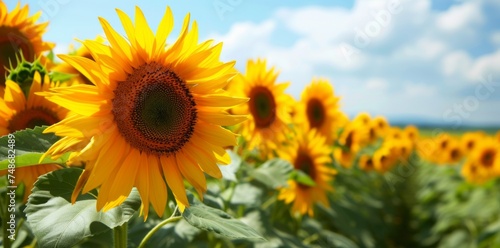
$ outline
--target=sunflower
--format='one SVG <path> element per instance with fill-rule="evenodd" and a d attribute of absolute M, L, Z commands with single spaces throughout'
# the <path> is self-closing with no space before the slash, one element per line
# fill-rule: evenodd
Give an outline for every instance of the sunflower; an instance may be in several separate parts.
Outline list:
<path fill-rule="evenodd" d="M 2 1 L 0 1 L 0 93 L 2 92 L 6 81 L 5 77 L 6 71 L 5 67 L 16 67 L 20 51 L 23 58 L 32 61 L 44 52 L 53 48 L 55 44 L 42 41 L 42 35 L 45 33 L 48 23 L 35 24 L 41 14 L 41 11 L 30 17 L 28 17 L 29 9 L 28 5 L 21 7 L 19 2 L 9 14 L 6 4 Z"/>
<path fill-rule="evenodd" d="M 384 137 L 387 132 L 389 128 L 389 124 L 386 118 L 382 116 L 376 116 L 372 121 L 374 124 L 375 129 L 376 133 L 379 137 Z"/>
<path fill-rule="evenodd" d="M 500 143 L 500 131 L 498 131 L 495 136 L 497 142 Z"/>
<path fill-rule="evenodd" d="M 260 59 L 256 61 L 252 60 L 248 61 L 245 75 L 239 74 L 232 79 L 229 86 L 229 91 L 236 96 L 249 98 L 248 103 L 237 106 L 233 110 L 234 114 L 249 115 L 249 119 L 240 126 L 238 130 L 248 143 L 248 149 L 251 150 L 258 147 L 263 157 L 270 157 L 272 150 L 276 149 L 277 145 L 285 140 L 285 136 L 288 125 L 291 121 L 291 114 L 293 101 L 292 97 L 283 93 L 290 83 L 275 83 L 278 75 L 274 68 L 266 69 L 266 61 Z"/>
<path fill-rule="evenodd" d="M 52 70 L 53 71 L 61 72 L 69 74 L 77 75 L 77 77 L 72 81 L 77 83 L 92 84 L 92 82 L 86 77 L 82 74 L 74 67 L 67 63 L 62 63 L 58 64 L 53 67 Z M 92 56 L 90 52 L 87 48 L 86 46 L 81 46 L 76 50 L 72 47 L 71 46 L 69 54 L 87 58 L 93 60 Z M 105 41 L 104 37 L 99 36 L 94 40 L 100 43 L 104 43 Z"/>
<path fill-rule="evenodd" d="M 306 185 L 293 180 L 288 180 L 288 187 L 281 189 L 277 199 L 283 200 L 288 204 L 293 203 L 292 212 L 314 216 L 313 203 L 318 202 L 328 207 L 329 203 L 325 193 L 334 189 L 329 185 L 337 171 L 327 166 L 331 163 L 330 152 L 330 148 L 325 143 L 325 138 L 317 134 L 314 129 L 306 133 L 299 132 L 293 144 L 284 148 L 280 152 L 280 157 L 290 162 L 296 170 L 300 170 L 309 176 L 315 182 L 315 186 Z"/>
<path fill-rule="evenodd" d="M 415 144 L 418 138 L 418 133 L 419 135 L 418 129 L 416 126 L 412 125 L 409 125 L 405 127 L 403 131 L 404 134 L 407 139 L 413 143 L 411 144 Z"/>
<path fill-rule="evenodd" d="M 489 138 L 485 138 L 478 145 L 470 154 L 467 160 L 462 168 L 462 174 L 469 182 L 478 183 L 483 183 L 487 181 L 500 176 L 500 144 L 496 143 L 493 139 Z"/>
<path fill-rule="evenodd" d="M 396 146 L 396 142 L 393 141 L 395 140 L 386 140 L 381 147 L 374 152 L 372 160 L 373 160 L 373 166 L 375 170 L 381 173 L 384 173 L 391 169 L 397 160 L 399 155 L 398 150 Z"/>
<path fill-rule="evenodd" d="M 158 215 L 162 217 L 167 201 L 167 189 L 171 190 L 181 210 L 189 206 L 183 181 L 183 177 L 195 188 L 201 197 L 207 186 L 204 173 L 219 179 L 222 175 L 216 163 L 228 164 L 230 159 L 223 147 L 236 146 L 236 135 L 221 126 L 234 125 L 243 121 L 246 117 L 228 115 L 227 109 L 248 100 L 228 96 L 223 89 L 234 74 L 234 62 L 224 63 L 219 60 L 222 44 L 213 45 L 213 40 L 198 43 L 198 29 L 195 21 L 189 31 L 190 15 L 186 15 L 179 37 L 173 44 L 166 44 L 166 40 L 173 28 L 173 14 L 168 6 L 155 35 L 150 28 L 141 9 L 135 8 L 135 23 L 121 10 L 116 10 L 126 33 L 127 39 L 118 34 L 104 18 L 99 19 L 109 44 L 105 45 L 93 40 L 82 41 L 90 52 L 94 60 L 78 56 L 59 55 L 61 59 L 75 68 L 91 81 L 92 85 L 84 84 L 55 89 L 45 96 L 50 100 L 71 109 L 75 114 L 48 128 L 45 132 L 53 132 L 63 138 L 52 146 L 47 153 L 52 156 L 86 139 L 91 141 L 80 151 L 79 158 L 87 162 L 71 198 L 74 202 L 80 192 L 84 194 L 100 186 L 96 208 L 105 211 L 121 204 L 135 185 L 142 199 L 141 213 L 147 219 L 150 203 Z"/>
<path fill-rule="evenodd" d="M 337 142 L 342 147 L 336 147 L 333 152 L 334 157 L 337 162 L 342 166 L 346 168 L 350 168 L 357 152 L 361 149 L 363 141 L 365 137 L 365 130 L 361 124 L 357 122 L 351 122 L 345 126 Z"/>
<path fill-rule="evenodd" d="M 461 136 L 460 140 L 460 144 L 463 151 L 467 154 L 471 153 L 477 146 L 485 136 L 486 135 L 482 132 L 468 132 Z"/>
<path fill-rule="evenodd" d="M 359 160 L 359 165 L 361 169 L 365 171 L 369 171 L 374 170 L 374 166 L 373 159 L 370 155 L 366 154 L 365 154 L 361 156 Z"/>
<path fill-rule="evenodd" d="M 68 114 L 67 110 L 35 94 L 39 92 L 46 92 L 50 89 L 57 86 L 55 83 L 51 83 L 49 78 L 46 74 L 42 83 L 42 78 L 38 72 L 35 72 L 33 80 L 30 88 L 28 97 L 25 96 L 21 88 L 16 82 L 9 80 L 6 81 L 6 86 L 4 95 L 0 102 L 0 136 L 4 135 L 28 128 L 32 128 L 43 125 L 51 125 L 63 119 Z M 33 166 L 23 167 L 15 169 L 16 183 L 23 183 L 25 186 L 24 200 L 26 200 L 36 179 L 41 175 L 59 168 L 57 164 L 42 164 Z M 0 175 L 5 175 L 6 171 L 0 171 Z"/>
<path fill-rule="evenodd" d="M 336 132 L 342 123 L 342 122 L 338 104 L 339 98 L 335 96 L 333 88 L 330 82 L 325 79 L 313 79 L 311 83 L 303 90 L 297 112 L 296 121 L 307 129 L 315 129 L 319 134 L 325 136 L 327 144 L 331 145 L 336 137 Z"/>

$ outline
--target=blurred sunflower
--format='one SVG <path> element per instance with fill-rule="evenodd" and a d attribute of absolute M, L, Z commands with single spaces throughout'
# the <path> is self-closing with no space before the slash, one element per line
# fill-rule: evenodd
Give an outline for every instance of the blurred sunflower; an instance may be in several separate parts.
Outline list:
<path fill-rule="evenodd" d="M 92 84 L 92 83 L 86 76 L 81 73 L 74 67 L 67 63 L 63 62 L 61 63 L 56 65 L 52 68 L 52 72 L 53 71 L 61 72 L 69 74 L 77 75 L 77 77 L 72 81 L 77 83 Z M 69 55 L 73 55 L 93 60 L 92 56 L 89 50 L 86 46 L 79 46 L 81 47 L 75 50 L 72 46 L 70 49 Z M 96 41 L 104 44 L 105 40 L 103 37 L 99 36 L 94 40 Z"/>
<path fill-rule="evenodd" d="M 53 43 L 46 42 L 42 41 L 42 35 L 45 33 L 48 22 L 35 24 L 41 14 L 41 11 L 30 17 L 28 17 L 29 9 L 28 5 L 21 7 L 19 2 L 16 7 L 9 13 L 6 4 L 2 1 L 0 1 L 0 93 L 3 95 L 6 79 L 6 71 L 5 67 L 16 67 L 20 53 L 23 58 L 29 61 L 32 61 L 40 56 L 44 51 L 48 51 L 54 47 Z"/>
<path fill-rule="evenodd" d="M 42 97 L 35 94 L 41 92 L 46 92 L 58 85 L 50 82 L 48 75 L 45 76 L 42 84 L 42 78 L 38 72 L 35 72 L 27 98 L 20 87 L 16 82 L 9 80 L 6 81 L 6 86 L 4 95 L 0 102 L 0 136 L 10 133 L 28 128 L 32 128 L 43 125 L 51 125 L 63 119 L 68 114 L 67 110 L 49 101 Z M 40 164 L 40 165 L 16 168 L 15 172 L 16 180 L 16 185 L 22 183 L 25 185 L 24 198 L 25 202 L 30 193 L 34 183 L 39 176 L 53 170 L 60 168 L 60 166 L 53 164 Z M 5 175 L 8 171 L 0 171 L 0 175 Z"/>
<path fill-rule="evenodd" d="M 288 188 L 281 188 L 278 199 L 283 200 L 288 204 L 293 203 L 292 212 L 314 216 L 313 204 L 319 202 L 328 208 L 329 202 L 327 198 L 326 192 L 334 189 L 329 185 L 337 171 L 327 166 L 331 163 L 330 154 L 331 150 L 325 143 L 325 138 L 317 134 L 315 130 L 304 133 L 298 133 L 294 143 L 280 151 L 280 157 L 292 163 L 295 169 L 303 172 L 309 176 L 314 182 L 315 186 L 306 185 L 293 180 L 288 180 Z"/>
<path fill-rule="evenodd" d="M 341 123 L 340 118 L 340 113 L 338 104 L 339 98 L 335 96 L 333 88 L 329 81 L 325 79 L 315 79 L 302 91 L 300 102 L 297 111 L 296 119 L 297 123 L 302 124 L 306 130 L 313 129 L 317 130 L 318 133 L 326 138 L 326 143 L 331 145 L 336 137 L 336 132 Z"/>
<path fill-rule="evenodd" d="M 463 157 L 464 154 L 459 142 L 455 140 L 454 140 L 449 144 L 447 149 L 443 151 L 441 161 L 439 162 L 443 163 L 454 164 L 460 162 Z"/>
<path fill-rule="evenodd" d="M 478 145 L 471 153 L 467 159 L 467 160 L 462 168 L 462 174 L 469 182 L 478 183 L 483 183 L 487 181 L 500 176 L 500 145 L 491 138 L 485 138 Z"/>
<path fill-rule="evenodd" d="M 382 116 L 376 116 L 372 121 L 374 124 L 375 130 L 378 136 L 380 137 L 384 137 L 387 132 L 389 128 L 389 124 L 386 118 Z"/>
<path fill-rule="evenodd" d="M 418 138 L 418 129 L 416 126 L 412 125 L 409 125 L 405 127 L 403 131 L 404 134 L 407 139 L 414 144 L 417 142 Z"/>
<path fill-rule="evenodd" d="M 460 143 L 461 147 L 464 152 L 464 153 L 468 154 L 473 151 L 483 138 L 485 138 L 485 134 L 482 132 L 467 132 L 461 136 Z"/>
<path fill-rule="evenodd" d="M 359 160 L 359 165 L 361 169 L 365 171 L 369 171 L 374 170 L 374 166 L 373 159 L 370 155 L 366 154 L 365 154 L 361 156 Z"/>
<path fill-rule="evenodd" d="M 162 217 L 167 201 L 167 186 L 171 190 L 181 210 L 189 206 L 183 181 L 183 177 L 196 189 L 201 197 L 207 186 L 204 173 L 219 179 L 222 175 L 216 163 L 228 164 L 230 159 L 223 147 L 236 145 L 236 135 L 221 126 L 230 126 L 243 121 L 246 117 L 229 115 L 226 111 L 230 107 L 246 101 L 246 99 L 230 97 L 222 89 L 234 74 L 234 62 L 226 63 L 219 61 L 222 44 L 213 45 L 213 41 L 198 42 L 198 29 L 195 21 L 189 31 L 190 15 L 186 15 L 179 38 L 167 47 L 166 40 L 173 28 L 173 14 L 168 6 L 155 35 L 150 28 L 141 9 L 135 8 L 135 23 L 121 10 L 116 9 L 128 39 L 119 35 L 104 18 L 99 19 L 110 46 L 91 40 L 83 41 L 83 45 L 90 51 L 95 61 L 83 57 L 60 55 L 61 59 L 75 68 L 91 81 L 93 85 L 73 85 L 69 87 L 53 89 L 52 93 L 44 94 L 48 99 L 72 110 L 75 114 L 48 128 L 45 132 L 53 132 L 63 138 L 49 149 L 47 154 L 58 155 L 59 151 L 75 145 L 78 141 L 91 140 L 78 156 L 87 163 L 72 196 L 73 203 L 81 190 L 82 194 L 100 186 L 96 208 L 105 211 L 121 204 L 127 197 L 134 186 L 138 189 L 142 200 L 141 213 L 147 219 L 150 203 L 158 215 Z"/>
<path fill-rule="evenodd" d="M 346 168 L 350 168 L 357 152 L 361 149 L 362 143 L 364 138 L 365 130 L 363 126 L 359 123 L 355 122 L 351 122 L 345 126 L 340 135 L 337 142 L 342 147 L 336 147 L 333 152 L 334 157 L 337 162 L 342 166 Z"/>
<path fill-rule="evenodd" d="M 267 157 L 271 156 L 272 151 L 276 149 L 277 145 L 285 140 L 285 136 L 288 125 L 291 121 L 291 114 L 294 101 L 292 97 L 283 93 L 290 83 L 275 83 L 278 75 L 274 68 L 266 69 L 266 61 L 260 59 L 256 61 L 250 59 L 247 63 L 246 74 L 239 74 L 232 79 L 229 85 L 228 89 L 234 96 L 250 98 L 248 102 L 232 109 L 233 113 L 243 115 L 248 115 L 249 119 L 241 124 L 238 131 L 248 143 L 248 151 L 258 147 L 262 156 Z"/>
<path fill-rule="evenodd" d="M 393 140 L 389 140 L 391 141 L 384 141 L 383 145 L 378 149 L 374 152 L 372 160 L 373 160 L 373 165 L 375 170 L 381 173 L 384 173 L 390 170 L 393 166 L 397 160 L 399 153 L 398 155 L 398 150 L 396 146 L 396 142 Z"/>
<path fill-rule="evenodd" d="M 498 131 L 495 136 L 496 139 L 499 144 L 500 142 L 500 131 Z"/>

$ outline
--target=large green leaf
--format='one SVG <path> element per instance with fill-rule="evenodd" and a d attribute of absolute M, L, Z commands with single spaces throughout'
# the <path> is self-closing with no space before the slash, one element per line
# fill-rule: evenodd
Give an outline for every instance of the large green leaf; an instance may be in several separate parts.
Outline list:
<path fill-rule="evenodd" d="M 289 178 L 290 173 L 293 169 L 289 162 L 281 159 L 273 159 L 265 162 L 258 168 L 252 171 L 250 175 L 255 179 L 270 188 L 275 188 L 282 187 L 287 185 L 287 181 Z"/>
<path fill-rule="evenodd" d="M 11 135 L 5 135 L 0 138 L 0 170 L 7 169 L 9 164 L 8 156 L 9 154 L 9 150 L 15 150 L 15 162 L 16 168 L 41 164 L 55 163 L 58 164 L 64 164 L 69 156 L 69 152 L 58 159 L 54 160 L 46 156 L 41 162 L 40 159 L 42 156 L 55 142 L 59 140 L 59 137 L 51 133 L 47 134 L 42 133 L 46 129 L 46 125 L 41 127 L 36 127 L 33 129 L 27 129 L 15 132 Z M 9 139 L 15 140 L 14 147 L 9 147 Z"/>
<path fill-rule="evenodd" d="M 133 190 L 125 202 L 119 206 L 106 212 L 96 211 L 96 201 L 95 196 L 97 192 L 93 191 L 88 194 L 79 196 L 75 204 L 71 204 L 70 198 L 74 188 L 82 170 L 77 168 L 68 168 L 51 172 L 40 177 L 33 187 L 32 193 L 29 198 L 25 212 L 27 216 L 27 220 L 32 228 L 40 247 L 69 247 L 73 246 L 86 238 L 106 231 L 117 226 L 121 225 L 129 220 L 140 206 L 140 197 L 136 189 Z"/>
<path fill-rule="evenodd" d="M 232 239 L 261 240 L 265 239 L 253 229 L 246 225 L 242 222 L 233 218 L 222 210 L 209 207 L 205 205 L 195 198 L 194 198 L 192 194 L 188 194 L 190 207 L 185 209 L 181 216 L 190 224 L 200 229 L 213 232 L 225 237 Z"/>

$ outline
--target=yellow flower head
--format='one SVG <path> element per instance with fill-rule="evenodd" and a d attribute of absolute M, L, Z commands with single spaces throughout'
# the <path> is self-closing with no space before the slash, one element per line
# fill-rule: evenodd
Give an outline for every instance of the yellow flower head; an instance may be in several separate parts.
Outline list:
<path fill-rule="evenodd" d="M 500 176 L 500 146 L 497 142 L 490 138 L 484 138 L 478 145 L 470 154 L 466 162 L 462 168 L 462 174 L 469 182 L 478 183 L 483 183 L 489 180 Z"/>
<path fill-rule="evenodd" d="M 376 116 L 372 121 L 374 124 L 375 129 L 378 136 L 380 137 L 384 137 L 386 134 L 390 126 L 386 118 L 382 116 Z"/>
<path fill-rule="evenodd" d="M 278 199 L 283 200 L 288 204 L 293 203 L 292 212 L 314 216 L 313 203 L 318 202 L 328 207 L 329 204 L 326 193 L 334 189 L 329 185 L 337 171 L 328 167 L 331 162 L 330 154 L 331 152 L 330 147 L 325 144 L 325 138 L 317 134 L 313 129 L 307 133 L 299 132 L 293 144 L 281 150 L 280 157 L 290 162 L 296 170 L 299 170 L 305 173 L 315 182 L 315 186 L 304 185 L 293 180 L 289 180 L 287 188 L 281 189 L 279 194 Z"/>
<path fill-rule="evenodd" d="M 375 170 L 381 173 L 384 173 L 388 171 L 395 165 L 396 161 L 401 157 L 401 151 L 396 144 L 400 141 L 394 140 L 385 140 L 381 147 L 374 152 L 373 157 L 373 163 Z"/>
<path fill-rule="evenodd" d="M 365 171 L 369 171 L 374 170 L 374 166 L 373 159 L 370 155 L 366 154 L 365 154 L 361 156 L 359 160 L 359 165 L 361 169 Z"/>
<path fill-rule="evenodd" d="M 212 41 L 198 42 L 198 29 L 195 21 L 189 31 L 190 15 L 186 16 L 178 39 L 173 44 L 167 44 L 166 40 L 173 28 L 173 14 L 168 6 L 155 34 L 151 30 L 142 11 L 136 6 L 134 23 L 121 9 L 117 12 L 127 36 L 122 38 L 104 18 L 99 19 L 109 44 L 109 46 L 94 40 L 87 40 L 82 43 L 91 52 L 93 60 L 79 56 L 60 55 L 61 59 L 75 68 L 91 81 L 92 85 L 80 84 L 54 89 L 46 96 L 49 100 L 66 107 L 76 113 L 45 130 L 64 137 L 49 149 L 48 154 L 55 155 L 68 147 L 79 151 L 79 159 L 86 161 L 85 169 L 79 180 L 72 197 L 74 202 L 80 192 L 84 194 L 100 186 L 96 208 L 105 211 L 121 204 L 129 194 L 133 186 L 138 188 L 142 201 L 141 213 L 147 218 L 150 204 L 159 216 L 163 214 L 167 201 L 167 186 L 171 190 L 181 209 L 189 205 L 183 181 L 184 177 L 201 195 L 206 189 L 205 173 L 216 178 L 223 176 L 216 163 L 229 164 L 229 157 L 223 147 L 236 146 L 236 135 L 221 126 L 238 124 L 244 117 L 228 115 L 227 109 L 247 100 L 228 96 L 223 89 L 234 74 L 234 62 L 224 63 L 219 60 L 222 44 L 214 45 Z M 88 144 L 81 150 L 75 145 L 89 139 Z"/>
<path fill-rule="evenodd" d="M 419 132 L 417 127 L 413 125 L 409 125 L 404 128 L 403 132 L 406 138 L 413 143 L 414 143 L 417 141 Z"/>
<path fill-rule="evenodd" d="M 303 91 L 301 95 L 301 99 L 297 110 L 296 121 L 307 129 L 315 129 L 319 134 L 325 136 L 327 144 L 331 145 L 336 137 L 337 130 L 342 124 L 342 118 L 338 104 L 339 98 L 335 96 L 333 88 L 329 81 L 325 79 L 314 79 Z"/>
<path fill-rule="evenodd" d="M 468 154 L 473 151 L 485 136 L 486 135 L 482 132 L 468 132 L 461 136 L 460 143 L 462 150 L 467 154 Z"/>
<path fill-rule="evenodd" d="M 6 72 L 5 67 L 16 67 L 18 60 L 18 58 L 21 52 L 23 58 L 29 61 L 32 61 L 40 56 L 44 51 L 48 51 L 54 47 L 54 44 L 42 41 L 42 35 L 45 33 L 48 23 L 35 24 L 41 14 L 41 11 L 32 16 L 28 16 L 29 12 L 29 8 L 28 5 L 21 7 L 19 2 L 11 12 L 8 12 L 6 4 L 2 1 L 0 1 L 0 92 L 2 92 L 5 86 L 6 78 L 5 80 Z"/>
<path fill-rule="evenodd" d="M 341 166 L 348 168 L 352 166 L 352 163 L 356 153 L 361 149 L 361 146 L 364 140 L 365 134 L 365 129 L 357 122 L 352 122 L 345 126 L 337 142 L 344 147 L 335 149 L 333 154 L 336 161 L 340 163 Z"/>
<path fill-rule="evenodd" d="M 239 131 L 248 143 L 248 150 L 259 148 L 261 153 L 264 157 L 269 157 L 272 150 L 275 150 L 279 143 L 284 142 L 286 131 L 291 120 L 291 114 L 293 98 L 284 92 L 290 83 L 275 83 L 278 75 L 274 68 L 266 69 L 266 60 L 249 60 L 247 66 L 245 75 L 239 74 L 232 79 L 228 90 L 235 96 L 250 98 L 247 103 L 238 106 L 233 109 L 234 114 L 248 115 L 249 119 L 240 125 Z"/>
<path fill-rule="evenodd" d="M 35 72 L 33 81 L 30 88 L 28 97 L 26 97 L 18 84 L 10 80 L 6 80 L 6 86 L 4 95 L 0 102 L 0 136 L 1 136 L 28 128 L 32 128 L 43 125 L 51 125 L 63 119 L 68 114 L 67 110 L 35 94 L 41 92 L 47 92 L 58 84 L 51 83 L 49 78 L 46 74 L 42 83 L 42 79 L 39 73 Z M 39 176 L 56 169 L 61 168 L 57 165 L 53 164 L 42 164 L 34 166 L 22 167 L 15 169 L 16 184 L 24 183 L 25 187 L 24 201 L 31 192 L 34 183 Z M 5 175 L 7 171 L 0 171 L 0 175 Z"/>

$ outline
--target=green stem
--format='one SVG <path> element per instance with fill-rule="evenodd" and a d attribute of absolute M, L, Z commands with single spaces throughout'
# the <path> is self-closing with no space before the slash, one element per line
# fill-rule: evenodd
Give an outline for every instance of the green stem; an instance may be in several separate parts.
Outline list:
<path fill-rule="evenodd" d="M 150 230 L 140 243 L 139 248 L 141 248 L 145 247 L 145 246 L 148 241 L 160 228 L 169 223 L 175 222 L 183 218 L 181 217 L 183 216 L 174 216 L 176 213 L 177 208 L 176 208 L 171 216 L 158 224 L 151 230 Z"/>
<path fill-rule="evenodd" d="M 127 240 L 128 224 L 126 221 L 123 225 L 115 227 L 113 230 L 114 238 L 114 247 L 117 248 L 126 248 L 127 246 Z"/>

